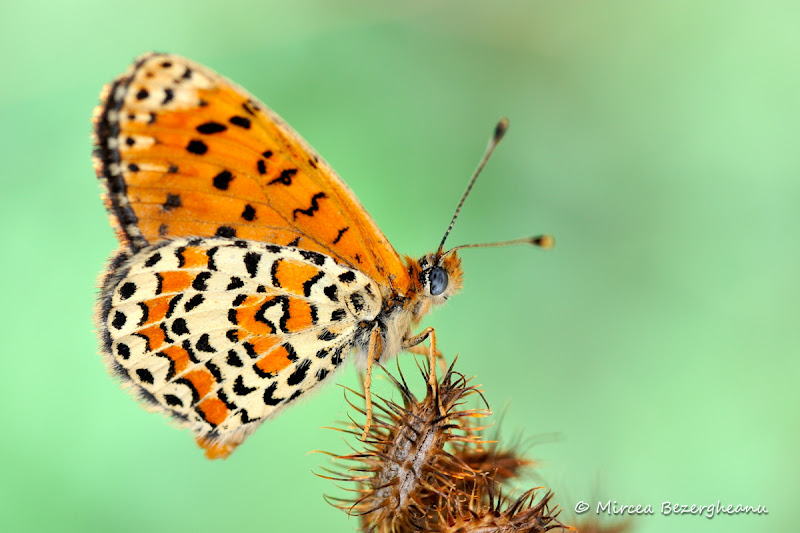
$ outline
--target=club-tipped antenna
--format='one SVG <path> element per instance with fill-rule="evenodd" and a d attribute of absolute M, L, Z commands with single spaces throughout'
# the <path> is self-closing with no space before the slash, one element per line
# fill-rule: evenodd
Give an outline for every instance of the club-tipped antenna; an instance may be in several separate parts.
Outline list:
<path fill-rule="evenodd" d="M 496 147 L 508 129 L 509 121 L 507 118 L 501 118 L 495 128 L 486 150 L 469 182 L 467 187 L 456 208 L 453 216 L 440 244 L 437 254 L 442 256 L 442 252 L 446 240 L 453 227 L 462 207 L 474 184 Z M 522 241 L 529 241 L 528 238 Z"/>
<path fill-rule="evenodd" d="M 537 236 L 497 242 L 469 244 L 457 246 L 443 253 L 442 255 L 447 255 L 457 250 L 467 248 L 490 247 L 497 247 L 521 244 L 527 244 L 534 245 L 546 250 L 552 248 L 555 243 L 555 239 L 549 235 L 539 235 Z"/>

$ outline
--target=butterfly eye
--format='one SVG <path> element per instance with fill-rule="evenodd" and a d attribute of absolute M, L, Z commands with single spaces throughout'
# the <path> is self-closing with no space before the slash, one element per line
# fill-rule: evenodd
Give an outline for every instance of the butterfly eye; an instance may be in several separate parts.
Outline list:
<path fill-rule="evenodd" d="M 430 292 L 434 296 L 442 294 L 446 289 L 448 285 L 448 275 L 445 269 L 437 266 L 432 268 L 429 276 Z"/>

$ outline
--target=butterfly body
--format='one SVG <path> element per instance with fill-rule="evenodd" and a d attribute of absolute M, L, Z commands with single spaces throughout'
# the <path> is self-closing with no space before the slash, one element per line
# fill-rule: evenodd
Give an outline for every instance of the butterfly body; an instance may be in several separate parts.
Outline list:
<path fill-rule="evenodd" d="M 105 190 L 104 200 L 121 244 L 102 281 L 96 324 L 109 366 L 147 407 L 169 414 L 181 425 L 190 428 L 209 457 L 225 457 L 266 419 L 331 375 L 351 351 L 360 367 L 383 361 L 425 339 L 412 331 L 433 305 L 445 302 L 461 285 L 461 264 L 457 254 L 432 253 L 420 259 L 401 259 L 349 189 L 317 154 L 275 114 L 237 87 L 208 69 L 177 56 L 148 53 L 105 89 L 95 116 L 95 166 Z"/>

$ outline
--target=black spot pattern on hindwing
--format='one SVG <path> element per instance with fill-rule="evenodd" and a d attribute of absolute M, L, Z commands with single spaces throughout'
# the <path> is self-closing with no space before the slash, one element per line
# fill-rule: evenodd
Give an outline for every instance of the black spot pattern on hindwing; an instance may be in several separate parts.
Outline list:
<path fill-rule="evenodd" d="M 229 350 L 226 360 L 227 364 L 234 367 L 238 368 L 243 367 L 243 363 L 241 359 L 238 355 L 234 350 Z"/>
<path fill-rule="evenodd" d="M 141 368 L 136 370 L 136 373 L 140 380 L 145 383 L 150 384 L 154 384 L 154 379 L 150 371 L 146 369 Z"/>
<path fill-rule="evenodd" d="M 269 406 L 275 406 L 279 405 L 284 402 L 285 399 L 281 398 L 276 398 L 274 395 L 277 389 L 277 383 L 273 382 L 264 392 L 263 399 L 265 404 Z"/>
<path fill-rule="evenodd" d="M 339 302 L 338 293 L 338 289 L 336 285 L 329 285 L 323 289 L 324 294 L 328 297 L 328 299 L 334 302 Z"/>
<path fill-rule="evenodd" d="M 287 378 L 287 385 L 294 386 L 298 385 L 304 381 L 307 375 L 308 370 L 310 366 L 310 360 L 306 359 L 297 364 L 295 369 L 293 373 Z"/>
<path fill-rule="evenodd" d="M 244 385 L 243 380 L 243 376 L 239 375 L 236 379 L 233 386 L 233 392 L 239 396 L 246 396 L 257 389 L 254 387 L 248 387 Z"/>
<path fill-rule="evenodd" d="M 160 261 L 162 257 L 160 253 L 156 252 L 149 257 L 145 263 L 145 267 L 149 268 L 154 266 Z"/>
<path fill-rule="evenodd" d="M 129 346 L 123 343 L 118 343 L 116 349 L 117 347 L 117 352 L 118 356 L 124 360 L 127 360 L 130 356 L 130 350 Z"/>
<path fill-rule="evenodd" d="M 119 330 L 125 325 L 126 321 L 126 315 L 119 311 L 115 311 L 114 320 L 113 318 L 112 325 L 113 327 Z"/>
<path fill-rule="evenodd" d="M 325 256 L 317 252 L 310 251 L 306 250 L 299 250 L 300 255 L 305 259 L 309 261 L 318 266 L 323 266 L 325 262 Z"/>
<path fill-rule="evenodd" d="M 183 294 L 179 293 L 170 299 L 169 306 L 165 318 L 170 318 L 174 312 L 175 309 L 180 300 L 183 298 Z"/>
<path fill-rule="evenodd" d="M 173 332 L 178 335 L 185 335 L 190 333 L 186 323 L 186 320 L 182 318 L 178 318 L 173 321 L 171 328 Z"/>
<path fill-rule="evenodd" d="M 364 308 L 365 303 L 363 297 L 360 293 L 356 292 L 350 295 L 350 301 L 354 308 L 356 312 L 361 312 Z"/>
<path fill-rule="evenodd" d="M 165 393 L 164 398 L 168 406 L 179 407 L 183 407 L 183 402 L 176 396 L 172 394 L 166 394 Z"/>
<path fill-rule="evenodd" d="M 211 272 L 204 271 L 199 273 L 195 278 L 192 283 L 192 287 L 196 290 L 200 291 L 204 291 L 208 290 L 207 281 L 212 276 Z"/>
<path fill-rule="evenodd" d="M 196 294 L 188 301 L 184 304 L 184 308 L 187 313 L 199 305 L 204 302 L 205 298 L 202 294 Z"/>
<path fill-rule="evenodd" d="M 349 284 L 355 281 L 356 277 L 353 271 L 349 271 L 339 275 L 338 278 L 341 282 Z"/>
<path fill-rule="evenodd" d="M 303 292 L 304 296 L 309 297 L 311 293 L 313 286 L 321 279 L 325 276 L 324 271 L 319 271 L 318 273 L 303 283 Z"/>
<path fill-rule="evenodd" d="M 204 333 L 197 342 L 196 345 L 197 350 L 202 352 L 209 353 L 215 353 L 217 350 L 211 346 L 209 340 L 210 338 L 208 333 Z"/>
<path fill-rule="evenodd" d="M 207 266 L 209 270 L 216 271 L 217 267 L 214 260 L 214 256 L 217 252 L 219 248 L 217 247 L 213 247 L 208 249 L 206 253 L 208 259 Z"/>
<path fill-rule="evenodd" d="M 120 299 L 125 300 L 131 297 L 136 292 L 137 288 L 135 284 L 131 282 L 126 282 L 120 287 L 119 291 Z"/>
<path fill-rule="evenodd" d="M 136 325 L 139 327 L 143 326 L 147 322 L 149 315 L 149 308 L 146 303 L 142 302 L 138 302 L 137 304 L 141 311 L 142 315 L 138 324 Z"/>
<path fill-rule="evenodd" d="M 258 271 L 258 265 L 261 258 L 261 254 L 254 252 L 248 252 L 245 254 L 244 261 L 247 271 L 250 275 L 254 279 Z"/>

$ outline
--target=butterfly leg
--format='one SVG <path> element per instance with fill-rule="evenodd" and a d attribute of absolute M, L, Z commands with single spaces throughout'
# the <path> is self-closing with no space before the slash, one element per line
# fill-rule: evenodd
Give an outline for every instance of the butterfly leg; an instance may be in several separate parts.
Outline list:
<path fill-rule="evenodd" d="M 417 355 L 421 355 L 428 356 L 430 352 L 430 348 L 426 348 L 420 344 L 419 345 L 411 346 L 405 350 L 409 352 Z M 444 375 L 447 371 L 447 363 L 441 351 L 437 347 L 434 351 L 434 356 L 438 359 L 440 370 Z"/>
<path fill-rule="evenodd" d="M 368 348 L 368 354 L 366 370 L 366 374 L 364 382 L 365 414 L 366 418 L 362 435 L 360 440 L 366 441 L 371 424 L 372 418 L 372 408 L 371 391 L 372 371 L 374 362 L 379 357 L 380 328 L 376 326 L 371 330 Z"/>
<path fill-rule="evenodd" d="M 435 331 L 433 327 L 428 327 L 420 333 L 404 341 L 403 345 L 403 349 L 410 352 L 428 356 L 429 364 L 429 383 L 432 389 L 436 390 L 437 383 L 436 368 L 436 359 L 439 358 L 444 362 L 441 352 L 436 348 Z M 430 347 L 427 351 L 420 344 L 430 336 Z"/>

